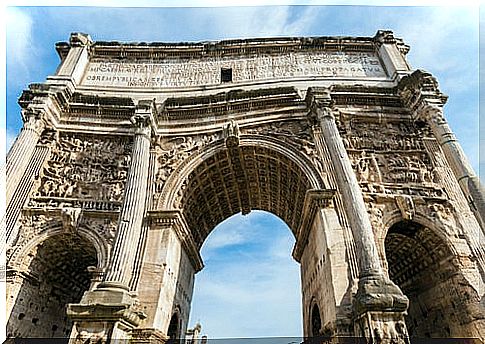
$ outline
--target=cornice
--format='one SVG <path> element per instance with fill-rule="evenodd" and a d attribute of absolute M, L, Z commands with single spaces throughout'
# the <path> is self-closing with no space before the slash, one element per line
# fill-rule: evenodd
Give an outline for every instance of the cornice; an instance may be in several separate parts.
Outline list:
<path fill-rule="evenodd" d="M 215 116 L 223 116 L 228 114 L 245 113 L 266 109 L 296 108 L 303 107 L 305 104 L 294 87 L 283 87 L 281 88 L 275 88 L 245 91 L 243 90 L 236 90 L 220 93 L 213 95 L 193 97 L 167 98 L 160 108 L 160 121 L 183 120 L 187 120 L 194 119 L 202 115 Z"/>
<path fill-rule="evenodd" d="M 333 106 L 372 106 L 398 108 L 403 108 L 404 104 L 401 98 L 399 97 L 397 88 L 388 88 L 372 86 L 356 85 L 334 85 L 330 88 L 314 87 L 309 88 L 306 97 L 307 104 L 311 103 L 311 97 L 318 97 L 318 94 L 322 94 L 326 92 L 330 89 L 330 94 Z"/>
<path fill-rule="evenodd" d="M 134 42 L 128 43 L 113 41 L 107 42 L 103 41 L 91 42 L 88 46 L 91 59 L 151 60 L 190 59 L 195 58 L 249 56 L 263 54 L 279 54 L 306 51 L 338 51 L 347 52 L 351 51 L 364 52 L 374 52 L 377 45 L 382 44 L 382 37 L 379 33 L 372 37 L 354 37 L 332 36 L 308 37 L 282 37 L 264 38 L 236 39 L 216 41 L 170 43 L 172 42 Z M 60 42 L 56 44 L 56 49 L 61 59 L 65 58 L 71 47 L 76 46 L 72 43 Z M 386 31 L 386 37 L 392 36 L 394 44 L 403 45 L 401 40 L 394 38 L 391 31 Z M 385 42 L 389 43 L 387 37 Z"/>

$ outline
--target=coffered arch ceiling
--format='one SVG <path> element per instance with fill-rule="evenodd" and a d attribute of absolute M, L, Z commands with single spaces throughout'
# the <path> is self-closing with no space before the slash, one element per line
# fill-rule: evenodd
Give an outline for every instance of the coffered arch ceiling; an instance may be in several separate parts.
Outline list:
<path fill-rule="evenodd" d="M 185 189 L 179 205 L 192 232 L 198 248 L 202 246 L 205 239 L 218 223 L 239 212 L 246 214 L 255 209 L 268 211 L 281 218 L 290 228 L 295 236 L 302 219 L 303 205 L 306 193 L 314 187 L 303 169 L 292 159 L 288 156 L 270 148 L 257 145 L 243 145 L 234 147 L 216 150 L 214 154 L 202 161 L 187 177 L 185 183 Z"/>

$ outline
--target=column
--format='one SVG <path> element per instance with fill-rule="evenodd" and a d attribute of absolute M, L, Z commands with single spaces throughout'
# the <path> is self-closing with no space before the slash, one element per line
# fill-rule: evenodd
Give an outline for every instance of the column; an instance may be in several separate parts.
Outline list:
<path fill-rule="evenodd" d="M 314 94 L 310 89 L 311 115 L 321 128 L 323 137 L 336 175 L 337 187 L 342 197 L 346 213 L 354 239 L 358 258 L 359 274 L 358 288 L 353 300 L 354 324 L 354 335 L 363 336 L 372 340 L 376 340 L 374 333 L 375 329 L 394 328 L 399 335 L 404 337 L 407 335 L 404 320 L 404 315 L 408 306 L 408 300 L 397 286 L 385 276 L 379 257 L 371 225 L 361 190 L 337 127 L 331 106 L 332 104 L 329 90 L 321 94 Z M 386 338 L 391 335 L 391 331 L 387 331 L 382 335 Z"/>
<path fill-rule="evenodd" d="M 6 201 L 7 207 L 10 202 L 22 176 L 27 168 L 41 134 L 45 127 L 46 126 L 44 113 L 40 110 L 28 108 L 23 112 L 22 116 L 24 121 L 24 125 L 20 133 L 9 152 L 6 159 Z"/>
<path fill-rule="evenodd" d="M 312 110 L 316 116 L 318 123 L 321 127 L 323 136 L 336 174 L 338 186 L 345 204 L 345 208 L 352 231 L 359 256 L 359 278 L 375 275 L 382 275 L 383 271 L 375 242 L 371 224 L 367 212 L 362 193 L 337 127 L 333 113 L 328 104 L 321 100 L 315 101 Z"/>
<path fill-rule="evenodd" d="M 110 287 L 117 287 L 128 290 L 128 287 L 136 256 L 136 251 L 141 232 L 145 208 L 145 199 L 147 188 L 147 183 L 149 166 L 151 123 L 151 106 L 141 106 L 139 105 L 132 119 L 135 129 L 134 140 L 130 166 L 125 187 L 123 203 L 118 222 L 117 233 L 113 247 L 111 260 L 103 281 L 97 288 Z"/>
<path fill-rule="evenodd" d="M 421 70 L 418 70 L 405 77 L 399 82 L 398 91 L 406 106 L 410 109 L 415 120 L 425 122 L 429 125 L 434 136 L 438 142 L 459 184 L 461 189 L 467 200 L 471 209 L 480 225 L 483 234 L 485 234 L 485 190 L 478 177 L 473 170 L 454 134 L 448 124 L 443 114 L 443 107 L 447 100 L 447 96 L 440 92 L 436 79 L 431 74 Z"/>
<path fill-rule="evenodd" d="M 140 101 L 131 120 L 134 126 L 134 139 L 130 165 L 125 186 L 123 202 L 118 221 L 117 232 L 111 253 L 111 258 L 102 282 L 98 284 L 94 290 L 89 291 L 84 294 L 79 304 L 69 304 L 67 308 L 67 314 L 74 324 L 71 334 L 70 344 L 78 343 L 78 338 L 86 336 L 96 339 L 101 327 L 106 334 L 110 333 L 109 343 L 127 343 L 131 336 L 131 331 L 137 327 L 146 316 L 140 308 L 135 293 L 131 291 L 129 285 L 135 265 L 137 254 L 137 249 L 142 231 L 142 227 L 144 218 L 149 166 L 150 148 L 150 142 L 153 119 L 152 117 L 153 101 Z"/>
<path fill-rule="evenodd" d="M 449 126 L 443 114 L 442 106 L 423 102 L 416 112 L 417 118 L 428 123 L 446 158 L 475 216 L 481 227 L 485 235 L 485 190 L 478 177 L 471 166 L 463 150 L 456 137 Z"/>

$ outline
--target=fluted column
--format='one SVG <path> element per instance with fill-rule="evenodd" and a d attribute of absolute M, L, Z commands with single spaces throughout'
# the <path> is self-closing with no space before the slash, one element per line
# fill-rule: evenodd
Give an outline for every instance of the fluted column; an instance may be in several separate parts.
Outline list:
<path fill-rule="evenodd" d="M 418 118 L 428 123 L 446 158 L 459 184 L 469 203 L 471 208 L 481 227 L 485 234 L 485 190 L 478 177 L 475 173 L 455 135 L 446 120 L 441 106 L 434 104 L 423 102 L 422 106 L 417 109 L 416 114 Z"/>
<path fill-rule="evenodd" d="M 403 78 L 398 85 L 398 91 L 405 104 L 412 112 L 414 120 L 424 122 L 428 124 L 434 136 L 438 142 L 462 191 L 466 198 L 481 228 L 484 235 L 485 233 L 485 189 L 468 161 L 464 152 L 456 137 L 446 121 L 443 112 L 443 107 L 447 100 L 447 96 L 442 93 L 439 89 L 437 80 L 429 73 L 421 70 L 416 70 L 411 74 Z"/>
<path fill-rule="evenodd" d="M 8 206 L 23 174 L 27 168 L 41 134 L 46 125 L 44 115 L 40 110 L 26 109 L 23 113 L 24 126 L 9 152 L 6 159 L 6 202 Z"/>
<path fill-rule="evenodd" d="M 345 205 L 345 209 L 355 243 L 359 269 L 359 280 L 357 292 L 354 299 L 354 309 L 356 316 L 365 321 L 367 312 L 394 312 L 396 319 L 401 319 L 408 306 L 408 300 L 397 286 L 385 276 L 378 253 L 371 224 L 368 215 L 362 192 L 336 124 L 332 108 L 332 103 L 329 90 L 325 91 L 319 90 L 314 93 L 311 89 L 307 98 L 310 102 L 311 116 L 321 128 L 323 137 L 335 172 L 338 190 Z"/>
<path fill-rule="evenodd" d="M 363 199 L 363 195 L 354 172 L 336 124 L 334 115 L 328 105 L 321 101 L 315 101 L 312 109 L 321 128 L 322 132 L 335 172 L 347 215 L 354 238 L 359 258 L 359 278 L 367 276 L 384 274 L 380 261 L 374 237 L 372 228 Z"/>
<path fill-rule="evenodd" d="M 109 287 L 120 287 L 128 290 L 129 283 L 136 256 L 136 251 L 140 236 L 145 208 L 145 196 L 147 188 L 148 170 L 149 165 L 150 149 L 151 118 L 150 107 L 138 107 L 136 115 L 132 117 L 132 121 L 135 126 L 135 132 L 131 162 L 126 183 L 123 203 L 118 222 L 117 234 L 115 240 L 112 251 L 112 257 L 103 281 L 98 288 Z"/>

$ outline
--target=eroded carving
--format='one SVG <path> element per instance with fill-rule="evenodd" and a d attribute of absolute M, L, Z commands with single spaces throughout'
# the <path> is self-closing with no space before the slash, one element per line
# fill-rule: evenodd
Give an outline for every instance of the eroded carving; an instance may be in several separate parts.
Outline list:
<path fill-rule="evenodd" d="M 106 217 L 102 218 L 98 217 L 88 217 L 84 216 L 80 225 L 85 227 L 92 231 L 96 232 L 100 237 L 104 238 L 109 245 L 113 244 L 115 238 L 117 227 L 117 221 L 113 218 Z"/>
<path fill-rule="evenodd" d="M 397 195 L 395 198 L 397 206 L 401 212 L 402 217 L 407 220 L 411 220 L 414 218 L 416 211 L 413 199 L 410 196 L 406 195 Z"/>
<path fill-rule="evenodd" d="M 69 343 L 74 344 L 103 344 L 107 343 L 107 333 L 110 326 L 106 322 L 100 323 L 93 322 L 91 323 L 80 323 L 78 322 L 75 329 L 77 333 L 74 340 Z"/>
<path fill-rule="evenodd" d="M 61 219 L 64 230 L 69 232 L 73 232 L 77 231 L 77 228 L 79 224 L 81 218 L 82 210 L 81 208 L 65 208 L 61 209 Z"/>
<path fill-rule="evenodd" d="M 163 138 L 159 141 L 156 147 L 157 157 L 157 165 L 155 177 L 155 201 L 159 198 L 163 188 L 166 182 L 170 176 L 188 157 L 201 149 L 205 146 L 221 138 L 221 132 L 209 135 L 202 135 L 194 137 L 189 136 L 187 137 Z"/>
<path fill-rule="evenodd" d="M 35 186 L 34 197 L 59 198 L 94 199 L 98 201 L 121 201 L 128 168 L 130 160 L 130 144 L 128 140 L 120 138 L 99 138 L 87 137 L 71 134 L 61 134 L 52 149 L 50 158 L 45 165 Z"/>

